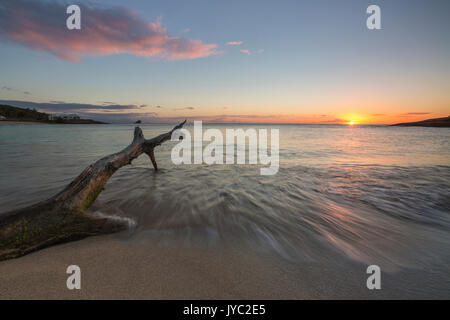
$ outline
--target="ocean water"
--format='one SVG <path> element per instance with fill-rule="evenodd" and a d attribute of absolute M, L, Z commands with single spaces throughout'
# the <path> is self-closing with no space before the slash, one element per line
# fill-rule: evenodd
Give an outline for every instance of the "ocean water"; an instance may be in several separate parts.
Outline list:
<path fill-rule="evenodd" d="M 144 239 L 164 245 L 177 241 L 189 246 L 247 245 L 255 250 L 272 251 L 284 259 L 298 263 L 305 261 L 336 261 L 347 259 L 366 265 L 379 264 L 384 271 L 394 273 L 400 270 L 428 270 L 441 265 L 439 278 L 441 288 L 450 290 L 450 149 L 450 129 L 408 127 L 324 125 L 204 125 L 204 128 L 278 128 L 280 132 L 280 168 L 275 176 L 260 176 L 260 165 L 173 165 L 169 155 L 176 142 L 167 142 L 156 149 L 156 157 L 160 170 L 155 173 L 147 156 L 143 155 L 128 166 L 121 168 L 111 179 L 90 210 L 94 214 L 128 217 L 132 222 L 123 240 Z M 134 125 L 0 125 L 0 214 L 48 198 L 64 187 L 88 165 L 103 156 L 120 150 L 131 142 Z M 141 125 L 146 138 L 171 130 L 171 125 Z"/>

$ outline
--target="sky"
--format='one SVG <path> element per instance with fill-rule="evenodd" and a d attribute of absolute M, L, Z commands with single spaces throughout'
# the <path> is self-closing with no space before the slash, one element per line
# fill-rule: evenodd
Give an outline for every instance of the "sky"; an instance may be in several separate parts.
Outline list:
<path fill-rule="evenodd" d="M 446 116 L 450 114 L 450 0 L 370 0 L 245 0 L 152 0 L 52 1 L 0 0 L 0 103 L 33 108 L 55 114 L 76 113 L 84 117 L 112 122 L 128 122 L 140 119 L 144 122 L 174 122 L 184 119 L 214 122 L 278 123 L 394 123 Z M 66 7 L 75 3 L 81 7 L 81 30 L 69 30 L 66 26 Z M 366 27 L 367 7 L 373 3 L 381 8 L 381 30 L 370 30 Z"/>

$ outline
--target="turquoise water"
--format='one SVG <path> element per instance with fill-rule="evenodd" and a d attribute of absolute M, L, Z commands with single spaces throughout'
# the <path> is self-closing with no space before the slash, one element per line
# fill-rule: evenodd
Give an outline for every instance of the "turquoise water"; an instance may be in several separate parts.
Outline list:
<path fill-rule="evenodd" d="M 256 250 L 270 250 L 290 261 L 336 261 L 348 259 L 364 264 L 379 264 L 383 271 L 396 273 L 400 270 L 434 270 L 433 276 L 438 285 L 430 289 L 448 293 L 450 287 L 448 266 L 450 262 L 450 128 L 407 128 L 376 126 L 304 125 L 250 125 L 242 128 L 280 128 L 280 170 L 275 176 L 261 176 L 257 165 L 173 165 L 169 154 L 176 142 L 165 143 L 156 150 L 156 158 L 161 170 L 155 173 L 147 156 L 142 156 L 115 174 L 90 210 L 94 214 L 127 216 L 134 221 L 126 237 L 127 241 L 138 237 L 164 244 L 176 241 L 195 246 L 248 245 Z M 120 150 L 132 141 L 133 125 L 0 125 L 0 213 L 46 199 L 64 187 L 88 165 L 103 156 Z M 141 125 L 146 138 L 171 130 L 169 125 Z M 235 125 L 204 125 L 204 129 L 211 128 L 242 127 Z"/>

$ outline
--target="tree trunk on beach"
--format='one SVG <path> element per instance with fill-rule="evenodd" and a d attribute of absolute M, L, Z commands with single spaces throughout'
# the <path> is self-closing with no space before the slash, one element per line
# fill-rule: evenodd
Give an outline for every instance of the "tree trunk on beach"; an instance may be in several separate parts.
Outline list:
<path fill-rule="evenodd" d="M 154 156 L 154 148 L 171 138 L 173 131 L 180 128 L 185 124 L 186 120 L 174 127 L 171 131 L 150 139 L 145 139 L 140 128 L 136 126 L 132 143 L 121 151 L 102 158 L 89 166 L 63 190 L 49 199 L 25 208 L 11 211 L 0 215 L 0 261 L 21 256 L 36 250 L 55 244 L 79 239 L 94 235 L 110 233 L 125 229 L 126 225 L 123 221 L 93 216 L 86 212 L 103 189 L 109 178 L 121 167 L 129 164 L 144 152 L 149 156 L 156 171 L 157 166 Z"/>

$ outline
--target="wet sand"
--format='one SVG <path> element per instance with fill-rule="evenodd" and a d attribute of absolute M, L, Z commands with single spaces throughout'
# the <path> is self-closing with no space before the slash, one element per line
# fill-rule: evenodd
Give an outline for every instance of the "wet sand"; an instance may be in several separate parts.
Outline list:
<path fill-rule="evenodd" d="M 345 299 L 414 298 L 434 298 L 417 292 L 397 291 L 398 279 L 405 275 L 383 275 L 383 290 L 367 290 L 366 285 L 366 276 L 364 266 L 347 262 L 327 265 L 308 262 L 301 264 L 288 262 L 273 254 L 226 248 L 188 248 L 176 245 L 158 246 L 144 240 L 126 240 L 116 235 L 95 237 L 79 241 L 51 247 L 17 259 L 0 262 L 0 299 Z M 66 286 L 66 267 L 72 264 L 80 265 L 81 271 L 81 290 L 68 290 Z M 417 279 L 417 274 L 411 274 L 405 278 Z"/>

